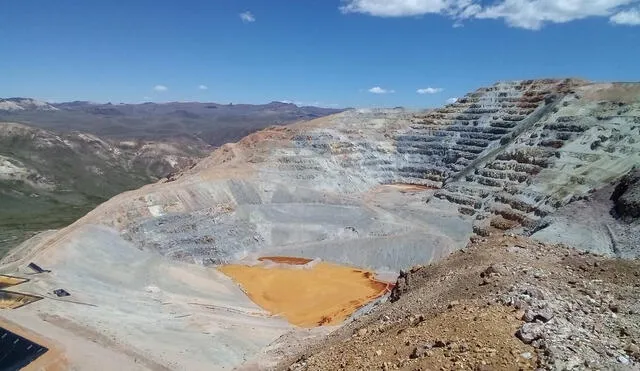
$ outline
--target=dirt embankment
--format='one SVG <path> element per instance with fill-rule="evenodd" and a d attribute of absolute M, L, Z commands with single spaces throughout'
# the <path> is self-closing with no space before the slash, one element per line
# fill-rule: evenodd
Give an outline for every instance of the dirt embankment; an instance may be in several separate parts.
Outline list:
<path fill-rule="evenodd" d="M 418 370 L 459 369 L 491 370 L 496 369 L 617 369 L 632 369 L 640 364 L 640 262 L 604 258 L 557 245 L 544 245 L 525 238 L 502 235 L 472 242 L 467 250 L 458 252 L 441 262 L 425 267 L 416 267 L 402 274 L 392 295 L 392 301 L 347 325 L 322 342 L 311 346 L 298 356 L 283 363 L 280 368 L 294 370 L 355 369 L 395 369 Z"/>

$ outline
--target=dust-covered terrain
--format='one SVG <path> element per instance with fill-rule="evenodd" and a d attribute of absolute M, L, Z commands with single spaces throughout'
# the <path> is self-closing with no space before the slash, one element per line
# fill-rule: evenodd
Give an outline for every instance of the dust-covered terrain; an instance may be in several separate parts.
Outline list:
<path fill-rule="evenodd" d="M 31 271 L 26 265 L 32 261 L 52 270 L 14 288 L 46 299 L 1 314 L 4 318 L 48 338 L 61 348 L 92 351 L 65 353 L 68 363 L 79 368 L 97 367 L 99 360 L 113 359 L 117 367 L 128 369 L 336 368 L 363 369 L 483 367 L 496 369 L 637 367 L 637 264 L 640 221 L 635 216 L 638 167 L 640 156 L 640 83 L 593 83 L 569 78 L 502 82 L 473 91 L 453 104 L 428 112 L 393 110 L 352 110 L 299 124 L 271 127 L 221 147 L 194 166 L 157 183 L 117 195 L 65 229 L 36 236 L 3 258 L 0 272 L 20 276 Z M 259 287 L 241 286 L 246 276 L 266 268 L 263 257 L 307 259 L 341 265 L 396 285 L 393 293 L 360 305 L 342 328 L 333 317 L 318 322 L 334 326 L 299 328 L 271 307 L 296 312 L 275 271 L 262 275 Z M 52 289 L 64 287 L 72 297 L 52 299 Z M 231 263 L 235 274 L 224 275 L 225 268 Z M 256 291 L 266 300 L 249 300 Z"/>

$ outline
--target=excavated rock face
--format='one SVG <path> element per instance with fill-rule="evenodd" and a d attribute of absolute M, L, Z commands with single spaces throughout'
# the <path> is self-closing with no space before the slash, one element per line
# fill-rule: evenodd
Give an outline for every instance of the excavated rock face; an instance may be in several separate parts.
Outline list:
<path fill-rule="evenodd" d="M 485 236 L 494 228 L 538 231 L 550 223 L 545 219 L 557 209 L 620 177 L 640 161 L 639 120 L 638 86 L 633 84 L 592 84 L 571 80 L 530 80 L 501 83 L 477 90 L 453 104 L 423 114 L 397 110 L 367 110 L 351 111 L 298 125 L 268 129 L 223 147 L 186 173 L 165 184 L 158 184 L 121 196 L 97 209 L 83 221 L 113 226 L 140 249 L 156 252 L 174 259 L 203 264 L 221 264 L 253 254 L 289 255 L 323 259 L 372 268 L 398 270 L 417 262 L 432 261 L 464 246 L 472 231 Z M 399 191 L 398 185 L 422 186 L 422 192 Z"/>
<path fill-rule="evenodd" d="M 472 228 L 473 216 L 487 208 L 483 199 L 495 197 L 496 190 L 526 181 L 530 173 L 535 174 L 548 162 L 545 150 L 516 153 L 514 164 L 509 163 L 510 155 L 492 168 L 473 170 L 486 158 L 502 150 L 507 143 L 550 111 L 549 100 L 573 82 L 561 80 L 503 82 L 475 92 L 456 103 L 425 114 L 416 114 L 399 110 L 350 111 L 327 119 L 284 129 L 271 129 L 246 138 L 238 144 L 223 150 L 228 153 L 215 164 L 202 163 L 193 170 L 195 174 L 211 171 L 224 163 L 251 164 L 252 174 L 246 177 L 222 176 L 228 180 L 216 182 L 211 199 L 187 203 L 228 204 L 230 209 L 220 210 L 209 209 L 181 210 L 178 214 L 167 208 L 168 203 L 186 204 L 181 194 L 177 200 L 156 200 L 155 192 L 148 195 L 147 201 L 156 218 L 143 218 L 128 226 L 125 236 L 137 245 L 174 258 L 208 264 L 220 264 L 251 253 L 262 253 L 314 257 L 378 269 L 387 268 L 397 271 L 416 261 L 429 261 L 464 246 Z M 379 192 L 381 186 L 394 184 L 421 185 L 426 191 L 400 196 Z M 532 224 L 529 219 L 515 211 L 502 213 L 525 224 Z M 201 196 L 202 190 L 187 190 L 183 188 L 175 191 Z M 186 189 L 202 188 L 189 182 Z M 500 170 L 504 164 L 513 168 Z M 194 178 L 187 174 L 183 180 Z M 157 198 L 167 197 L 165 192 Z"/>
<path fill-rule="evenodd" d="M 611 198 L 615 203 L 615 207 L 614 207 L 616 214 L 625 219 L 632 219 L 640 217 L 640 169 L 635 169 L 625 176 L 616 187 L 611 197 Z"/>

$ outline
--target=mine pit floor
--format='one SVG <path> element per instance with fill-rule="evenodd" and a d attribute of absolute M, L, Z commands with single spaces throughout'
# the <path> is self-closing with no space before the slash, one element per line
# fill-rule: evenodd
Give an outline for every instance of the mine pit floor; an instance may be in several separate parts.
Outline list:
<path fill-rule="evenodd" d="M 393 183 L 385 185 L 379 187 L 382 189 L 394 189 L 404 193 L 405 192 L 422 192 L 432 190 L 436 190 L 440 188 L 438 188 L 425 185 L 416 184 L 402 183 Z"/>
<path fill-rule="evenodd" d="M 364 305 L 390 291 L 393 284 L 377 280 L 373 272 L 326 262 L 319 262 L 307 265 L 311 260 L 303 258 L 279 257 L 265 257 L 258 260 L 281 264 L 275 266 L 263 264 L 251 265 L 234 264 L 221 266 L 219 270 L 240 285 L 251 300 L 274 315 L 281 315 L 292 324 L 305 328 L 327 325 L 338 325 Z"/>

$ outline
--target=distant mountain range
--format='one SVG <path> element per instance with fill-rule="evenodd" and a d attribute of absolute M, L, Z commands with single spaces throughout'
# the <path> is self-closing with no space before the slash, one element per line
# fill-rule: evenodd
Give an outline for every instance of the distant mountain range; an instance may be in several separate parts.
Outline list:
<path fill-rule="evenodd" d="M 29 98 L 8 98 L 4 99 L 0 98 L 0 112 L 4 111 L 7 112 L 34 111 L 57 111 L 58 109 L 52 105 L 48 103 L 36 100 Z"/>
<path fill-rule="evenodd" d="M 309 106 L 299 107 L 292 103 L 274 102 L 260 105 L 187 102 L 128 104 L 101 104 L 84 101 L 78 101 L 62 103 L 47 103 L 28 98 L 0 99 L 0 122 L 18 122 L 32 126 L 60 132 L 80 131 L 110 138 L 132 138 L 152 140 L 171 138 L 178 136 L 197 138 L 213 146 L 236 141 L 256 130 L 272 125 L 281 125 L 299 121 L 303 121 L 343 111 L 343 109 L 322 108 Z"/>
<path fill-rule="evenodd" d="M 190 103 L 98 104 L 81 101 L 51 104 L 28 98 L 0 99 L 0 258 L 7 249 L 13 247 L 37 231 L 66 226 L 112 196 L 156 181 L 195 163 L 210 153 L 215 147 L 228 142 L 234 142 L 253 132 L 269 126 L 302 121 L 334 113 L 342 110 L 313 107 L 299 107 L 293 104 L 274 102 L 262 105 L 202 103 Z"/>

